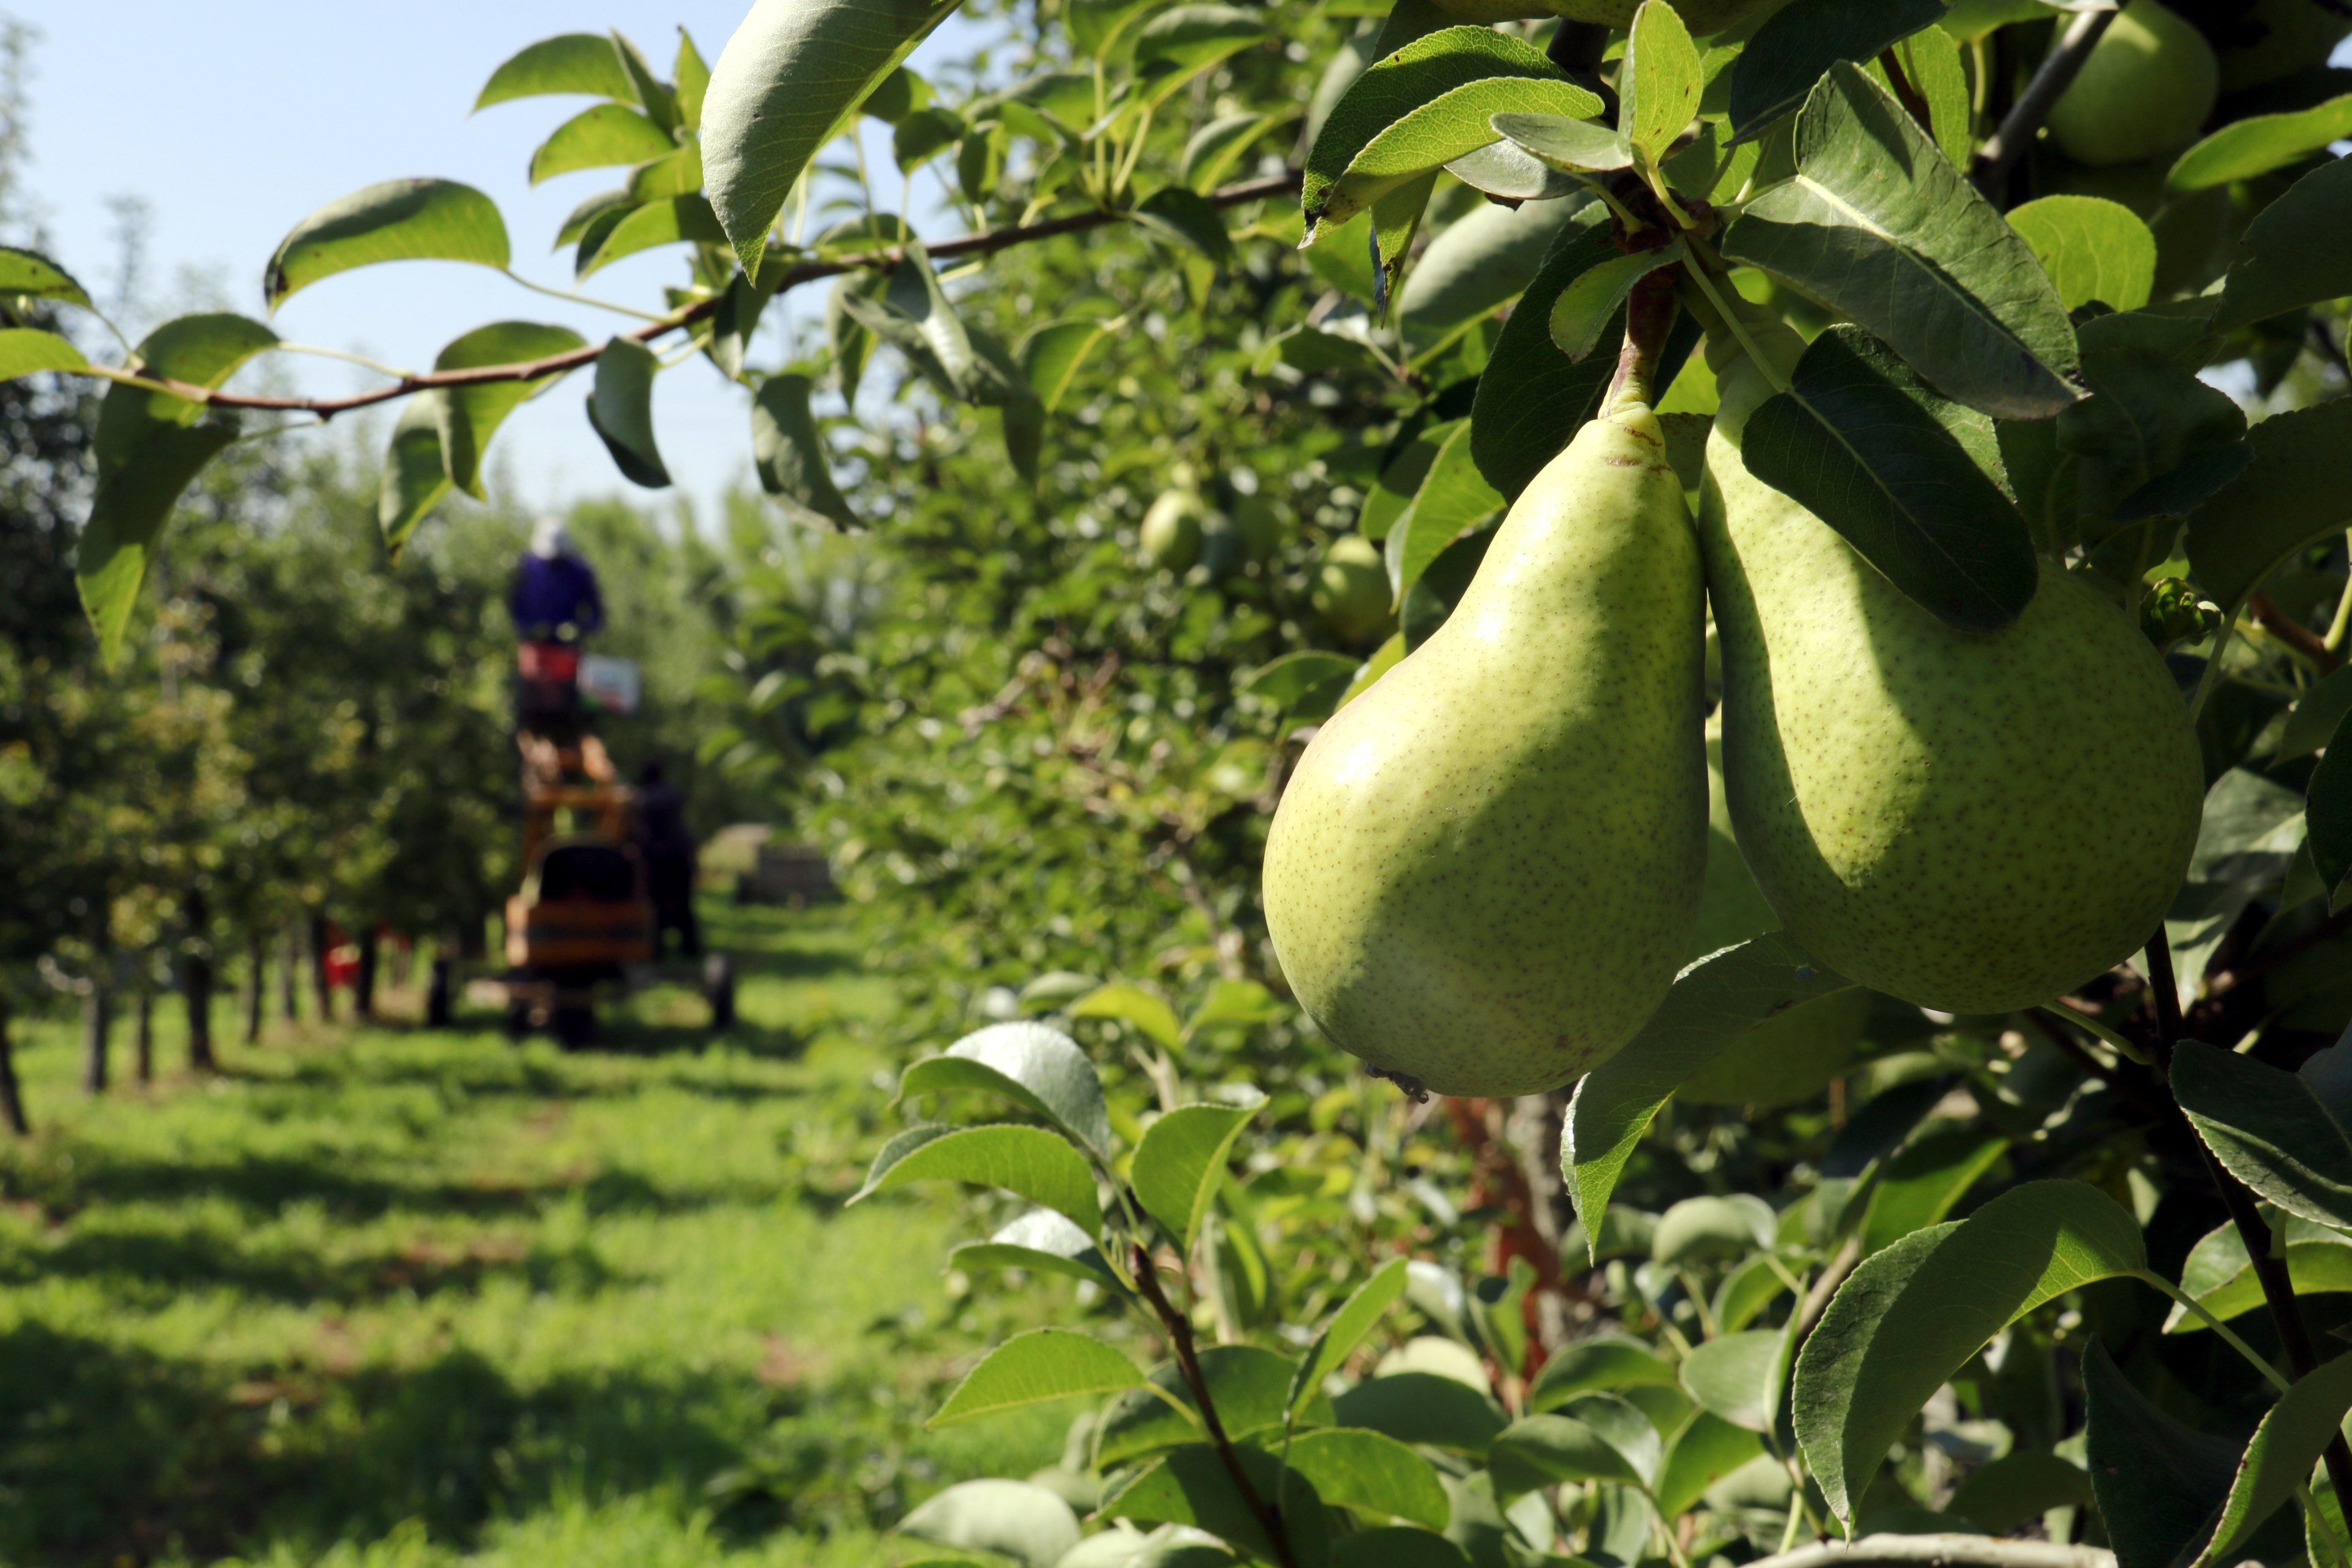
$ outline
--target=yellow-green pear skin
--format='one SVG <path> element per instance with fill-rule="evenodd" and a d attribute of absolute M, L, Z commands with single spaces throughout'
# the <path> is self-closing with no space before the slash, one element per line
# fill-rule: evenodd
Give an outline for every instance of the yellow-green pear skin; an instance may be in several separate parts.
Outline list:
<path fill-rule="evenodd" d="M 2155 0 L 2130 0 L 2090 52 L 2074 80 L 2051 109 L 2047 124 L 2059 148 L 2077 162 L 2096 166 L 2125 163 L 2179 150 L 2192 142 L 2213 110 L 2220 89 L 2220 69 L 2212 48 L 2195 26 Z"/>
<path fill-rule="evenodd" d="M 2135 952 L 2157 927 L 2183 878 L 2200 823 L 2203 784 L 2198 746 L 2175 682 L 2144 636 L 2096 591 L 2045 561 L 2037 594 L 2017 623 L 1990 635 L 1957 632 L 1912 603 L 1823 522 L 1748 472 L 1737 441 L 1753 393 L 1744 362 L 1725 374 L 1726 407 L 1710 437 L 1698 525 L 1724 665 L 1723 757 L 1728 805 L 1742 854 L 1785 930 L 1827 967 L 1919 1006 L 1958 1013 L 1995 1013 L 2050 1001 Z"/>
<path fill-rule="evenodd" d="M 1496 1096 L 1543 1091 L 1574 1079 L 1622 1047 L 1662 1000 L 1684 958 L 1706 857 L 1702 576 L 1689 514 L 1654 415 L 1630 404 L 1588 423 L 1515 502 L 1459 605 L 1437 632 L 1320 727 L 1289 782 L 1269 832 L 1263 898 L 1276 956 L 1297 999 L 1328 1038 L 1381 1069 L 1445 1095 Z"/>

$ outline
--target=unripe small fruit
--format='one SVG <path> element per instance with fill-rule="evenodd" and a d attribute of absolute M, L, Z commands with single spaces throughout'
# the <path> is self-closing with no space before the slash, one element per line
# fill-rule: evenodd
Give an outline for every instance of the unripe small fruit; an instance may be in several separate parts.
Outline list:
<path fill-rule="evenodd" d="M 1347 535 L 1334 542 L 1327 552 L 1312 593 L 1313 605 L 1333 635 L 1345 643 L 1359 644 L 1369 641 L 1386 627 L 1391 618 L 1391 587 L 1379 547 L 1359 535 Z"/>
<path fill-rule="evenodd" d="M 1205 509 L 1198 494 L 1188 489 L 1173 489 L 1161 492 L 1148 510 L 1139 531 L 1141 552 L 1151 565 L 1181 575 L 1201 558 Z"/>
<path fill-rule="evenodd" d="M 2059 148 L 2077 162 L 2098 166 L 2128 163 L 2176 151 L 2192 142 L 2213 109 L 2219 93 L 2219 68 L 2211 47 L 2195 26 L 2154 0 L 2131 0 L 2092 50 L 2075 79 L 2053 107 L 2048 122 Z"/>

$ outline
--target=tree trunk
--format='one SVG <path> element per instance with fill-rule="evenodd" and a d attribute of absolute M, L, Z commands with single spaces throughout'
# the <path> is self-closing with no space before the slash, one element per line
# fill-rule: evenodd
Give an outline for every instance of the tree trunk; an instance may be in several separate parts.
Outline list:
<path fill-rule="evenodd" d="M 313 992 L 319 1021 L 328 1023 L 333 1019 L 333 1001 L 328 969 L 330 940 L 329 924 L 323 913 L 314 911 L 308 921 L 309 947 Z"/>
<path fill-rule="evenodd" d="M 152 1083 L 153 1077 L 153 995 L 152 986 L 143 982 L 137 988 L 134 1018 L 134 1054 L 136 1080 L 142 1084 Z"/>
<path fill-rule="evenodd" d="M 261 1037 L 266 1006 L 266 943 L 258 929 L 248 931 L 246 947 L 246 973 L 244 1044 L 249 1047 L 257 1046 Z"/>
<path fill-rule="evenodd" d="M 377 929 L 371 927 L 362 931 L 358 940 L 358 959 L 353 982 L 354 1013 L 362 1020 L 372 1020 L 374 1016 L 374 998 L 380 959 L 380 942 Z"/>
<path fill-rule="evenodd" d="M 415 951 L 413 940 L 403 937 L 396 940 L 392 955 L 390 983 L 392 989 L 397 992 L 404 992 L 410 987 Z"/>
<path fill-rule="evenodd" d="M 84 1036 L 85 1056 L 82 1087 L 89 1094 L 103 1093 L 109 1084 L 108 1034 L 110 1022 L 110 997 L 104 974 L 93 973 L 84 1005 Z"/>
<path fill-rule="evenodd" d="M 278 973 L 281 1016 L 290 1024 L 299 1020 L 299 973 L 300 966 L 300 939 L 298 926 L 289 925 L 281 933 Z"/>
<path fill-rule="evenodd" d="M 0 994 L 0 1117 L 10 1131 L 19 1136 L 29 1135 L 30 1127 L 23 1107 L 18 1082 L 14 1065 L 7 1002 L 5 994 Z"/>
<path fill-rule="evenodd" d="M 211 1017 L 215 975 L 207 900 L 201 890 L 192 890 L 184 897 L 183 910 L 187 928 L 180 981 L 187 1018 L 189 1060 L 192 1070 L 207 1073 L 216 1069 L 212 1040 Z"/>

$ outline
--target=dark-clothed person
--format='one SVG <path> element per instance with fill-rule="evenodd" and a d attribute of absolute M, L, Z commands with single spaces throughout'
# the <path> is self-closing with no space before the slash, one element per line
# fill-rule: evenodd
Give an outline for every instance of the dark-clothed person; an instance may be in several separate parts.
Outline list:
<path fill-rule="evenodd" d="M 656 921 L 656 958 L 660 956 L 671 930 L 679 933 L 681 952 L 688 957 L 699 957 L 701 947 L 692 898 L 697 865 L 697 846 L 684 820 L 684 792 L 667 781 L 662 763 L 655 761 L 645 763 L 635 800 L 636 844 L 647 868 L 649 892 Z"/>

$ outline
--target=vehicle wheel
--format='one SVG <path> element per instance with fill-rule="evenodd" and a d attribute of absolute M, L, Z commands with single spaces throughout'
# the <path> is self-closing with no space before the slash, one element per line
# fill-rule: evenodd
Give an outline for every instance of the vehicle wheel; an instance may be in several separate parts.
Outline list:
<path fill-rule="evenodd" d="M 732 1026 L 736 1019 L 734 974 L 730 957 L 723 953 L 712 953 L 704 963 L 703 990 L 711 1013 L 710 1026 L 714 1032 L 725 1030 Z"/>
<path fill-rule="evenodd" d="M 550 1021 L 551 1031 L 561 1046 L 567 1050 L 584 1047 L 595 1038 L 596 1022 L 593 1005 L 586 1003 L 560 1002 L 552 1008 Z"/>

